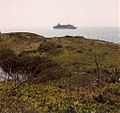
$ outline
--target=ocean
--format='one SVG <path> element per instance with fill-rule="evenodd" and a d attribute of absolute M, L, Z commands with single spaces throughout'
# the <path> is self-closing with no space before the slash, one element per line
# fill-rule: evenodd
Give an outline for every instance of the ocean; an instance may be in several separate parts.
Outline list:
<path fill-rule="evenodd" d="M 58 37 L 67 35 L 76 36 L 84 36 L 86 38 L 92 39 L 96 39 L 108 41 L 118 43 L 120 43 L 120 31 L 119 27 L 83 27 L 79 28 L 72 30 L 74 29 L 69 30 L 71 29 L 53 29 L 52 27 L 50 28 L 29 28 L 19 29 L 7 30 L 7 32 L 14 32 L 18 31 L 31 32 L 38 33 L 36 34 L 42 35 L 46 37 Z"/>
<path fill-rule="evenodd" d="M 80 28 L 73 30 L 67 30 L 63 29 L 63 30 L 61 29 L 57 30 L 59 29 L 41 29 L 36 31 L 37 33 L 46 37 L 56 37 L 68 35 L 75 36 L 83 36 L 87 38 L 93 39 L 97 39 L 109 41 L 113 42 L 120 43 L 120 31 L 118 27 L 91 27 L 93 28 L 89 27 L 84 28 L 86 27 L 82 28 Z"/>

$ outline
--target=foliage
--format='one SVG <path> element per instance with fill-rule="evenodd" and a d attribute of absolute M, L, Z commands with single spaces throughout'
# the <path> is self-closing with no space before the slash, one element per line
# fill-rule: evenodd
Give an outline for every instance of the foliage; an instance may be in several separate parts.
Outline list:
<path fill-rule="evenodd" d="M 119 82 L 120 75 L 120 71 L 119 64 L 120 66 L 119 56 L 120 52 L 119 49 L 119 45 L 114 43 L 98 40 L 85 39 L 84 37 L 74 37 L 70 36 L 50 38 L 45 38 L 41 36 L 35 34 L 27 33 L 9 33 L 5 34 L 2 34 L 0 38 L 0 65 L 3 69 L 3 70 L 12 75 L 20 74 L 22 77 L 24 82 L 15 79 L 7 81 L 0 82 L 0 112 L 3 113 L 119 113 L 120 109 L 119 107 L 120 105 L 120 80 Z M 95 86 L 98 81 L 98 73 L 99 77 L 100 87 Z M 27 76 L 27 81 L 25 80 Z"/>
<path fill-rule="evenodd" d="M 107 84 L 101 89 L 96 89 L 96 91 L 94 92 L 92 92 L 87 89 L 80 89 L 80 88 L 75 91 L 76 90 L 72 90 L 69 92 L 66 88 L 62 89 L 52 85 L 48 84 L 40 84 L 34 85 L 36 84 L 31 85 L 27 84 L 22 85 L 19 89 L 16 89 L 8 93 L 6 93 L 4 92 L 9 91 L 9 89 L 15 85 L 14 82 L 10 82 L 5 85 L 5 83 L 0 83 L 0 103 L 2 113 L 4 111 L 11 113 L 16 111 L 17 113 L 21 112 L 24 113 L 32 110 L 36 113 L 47 113 L 45 112 L 54 113 L 82 113 L 97 112 L 114 113 L 119 113 L 120 108 L 119 107 L 120 99 L 119 101 L 120 95 L 120 88 L 119 84 Z"/>

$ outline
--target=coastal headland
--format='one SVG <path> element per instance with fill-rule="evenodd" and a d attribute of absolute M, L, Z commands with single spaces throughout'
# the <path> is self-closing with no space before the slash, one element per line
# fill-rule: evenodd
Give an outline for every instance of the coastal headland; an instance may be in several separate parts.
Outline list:
<path fill-rule="evenodd" d="M 0 66 L 7 75 L 0 75 L 0 79 L 3 79 L 0 83 L 0 112 L 3 113 L 119 113 L 120 109 L 120 45 L 115 43 L 102 40 L 89 39 L 83 36 L 69 36 L 48 38 L 34 33 L 24 32 L 15 32 L 11 33 L 0 33 Z"/>

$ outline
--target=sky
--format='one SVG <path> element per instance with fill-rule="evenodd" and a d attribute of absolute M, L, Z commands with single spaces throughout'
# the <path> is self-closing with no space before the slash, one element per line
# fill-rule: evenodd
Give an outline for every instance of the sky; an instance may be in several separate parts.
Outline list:
<path fill-rule="evenodd" d="M 4 29 L 6 28 L 10 29 L 17 28 L 32 28 L 39 27 L 37 28 L 44 27 L 49 27 L 54 25 L 58 23 L 65 24 L 72 24 L 83 27 L 90 26 L 118 26 L 120 17 L 119 14 L 120 13 L 119 2 L 120 0 L 0 0 L 0 29 Z"/>

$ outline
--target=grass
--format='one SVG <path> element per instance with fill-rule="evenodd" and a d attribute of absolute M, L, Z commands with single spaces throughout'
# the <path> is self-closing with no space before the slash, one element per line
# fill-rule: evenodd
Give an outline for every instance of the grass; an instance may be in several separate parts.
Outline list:
<path fill-rule="evenodd" d="M 63 89 L 62 89 L 51 83 L 41 84 L 34 84 L 30 85 L 26 84 L 22 85 L 20 88 L 13 91 L 4 95 L 3 91 L 4 92 L 13 87 L 13 82 L 11 83 L 7 83 L 7 85 L 4 84 L 6 83 L 1 83 L 0 86 L 0 93 L 2 101 L 1 105 L 4 107 L 1 110 L 1 112 L 12 113 L 12 112 L 21 113 L 27 112 L 28 113 L 30 112 L 35 113 L 59 113 L 81 113 L 86 112 L 84 113 L 95 112 L 99 112 L 101 111 L 107 113 L 119 113 L 119 98 L 118 96 L 120 92 L 120 88 L 118 84 L 108 84 L 101 89 L 97 89 L 93 92 L 94 91 L 89 91 L 89 89 L 82 88 L 71 90 L 67 89 L 67 87 Z"/>
<path fill-rule="evenodd" d="M 93 112 L 97 113 L 101 112 L 106 113 L 119 113 L 120 109 L 119 107 L 120 89 L 119 79 L 120 77 L 120 61 L 119 57 L 120 53 L 119 49 L 119 45 L 114 43 L 105 41 L 97 40 L 87 39 L 83 37 L 74 37 L 70 36 L 49 38 L 45 38 L 41 36 L 35 34 L 29 33 L 9 33 L 3 34 L 0 38 L 0 63 L 2 68 L 8 72 L 11 71 L 11 74 L 20 73 L 18 72 L 25 74 L 29 78 L 28 82 L 23 83 L 20 87 L 16 88 L 13 90 L 8 90 L 17 86 L 22 81 L 13 80 L 0 83 L 0 107 L 1 113 L 37 113 L 88 113 Z M 98 73 L 100 76 L 100 87 L 97 86 L 98 78 Z M 37 71 L 35 67 L 39 67 Z M 14 69 L 13 73 L 10 69 Z M 96 63 L 97 61 L 98 67 L 97 67 Z"/>

